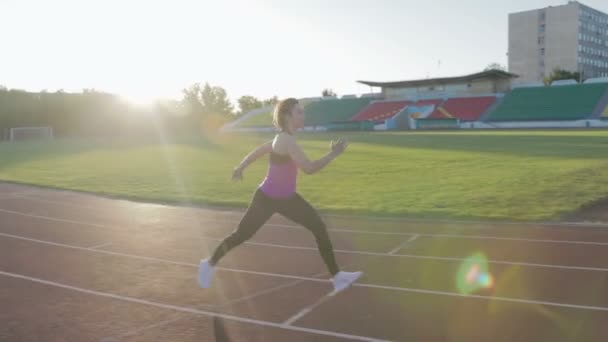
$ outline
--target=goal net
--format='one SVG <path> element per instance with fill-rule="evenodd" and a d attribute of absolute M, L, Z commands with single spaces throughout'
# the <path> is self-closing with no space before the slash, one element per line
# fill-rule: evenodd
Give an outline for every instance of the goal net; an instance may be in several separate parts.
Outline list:
<path fill-rule="evenodd" d="M 9 130 L 9 141 L 17 141 L 44 140 L 49 140 L 53 139 L 53 127 L 16 127 Z"/>

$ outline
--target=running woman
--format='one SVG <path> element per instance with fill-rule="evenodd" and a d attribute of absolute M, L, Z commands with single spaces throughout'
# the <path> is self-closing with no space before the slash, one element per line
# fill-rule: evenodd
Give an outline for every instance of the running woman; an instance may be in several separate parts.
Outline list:
<path fill-rule="evenodd" d="M 273 114 L 273 123 L 280 131 L 272 141 L 268 141 L 249 153 L 233 171 L 232 180 L 241 180 L 245 168 L 264 155 L 270 154 L 270 162 L 267 175 L 254 194 L 251 202 L 237 229 L 223 240 L 215 250 L 211 257 L 201 261 L 198 273 L 198 280 L 200 288 L 210 288 L 215 266 L 227 252 L 251 238 L 274 213 L 278 213 L 308 229 L 314 235 L 321 256 L 332 278 L 335 293 L 342 291 L 351 285 L 361 276 L 363 272 L 342 272 L 336 262 L 331 241 L 328 235 L 326 226 L 314 208 L 296 192 L 296 183 L 298 168 L 307 174 L 317 173 L 345 151 L 348 142 L 340 140 L 331 142 L 329 151 L 324 157 L 311 162 L 297 142 L 295 135 L 297 130 L 304 127 L 305 112 L 299 101 L 291 97 L 280 102 L 276 107 Z"/>

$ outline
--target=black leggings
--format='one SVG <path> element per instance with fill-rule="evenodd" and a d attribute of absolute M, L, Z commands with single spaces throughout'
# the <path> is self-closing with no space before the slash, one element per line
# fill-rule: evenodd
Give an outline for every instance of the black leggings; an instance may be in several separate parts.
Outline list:
<path fill-rule="evenodd" d="M 297 193 L 286 199 L 274 199 L 267 196 L 262 191 L 258 189 L 255 193 L 252 201 L 244 216 L 240 222 L 238 228 L 230 235 L 224 239 L 216 249 L 209 262 L 214 265 L 230 250 L 251 238 L 274 213 L 278 213 L 295 222 L 302 225 L 313 233 L 316 239 L 317 245 L 321 255 L 331 275 L 335 275 L 339 270 L 335 260 L 332 244 L 329 238 L 326 227 L 324 223 L 314 208 Z"/>

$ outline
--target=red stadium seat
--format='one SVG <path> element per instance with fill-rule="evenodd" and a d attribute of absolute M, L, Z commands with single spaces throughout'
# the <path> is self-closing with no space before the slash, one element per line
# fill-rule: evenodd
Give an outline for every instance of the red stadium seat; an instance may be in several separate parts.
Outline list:
<path fill-rule="evenodd" d="M 385 102 L 374 102 L 367 106 L 352 118 L 351 117 L 351 121 L 381 121 L 386 120 L 392 117 L 408 105 L 413 103 L 409 101 L 387 101 Z"/>

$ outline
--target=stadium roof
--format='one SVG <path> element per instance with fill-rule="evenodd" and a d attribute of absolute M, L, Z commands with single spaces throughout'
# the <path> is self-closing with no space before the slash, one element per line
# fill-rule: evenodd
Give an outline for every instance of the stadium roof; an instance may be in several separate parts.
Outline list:
<path fill-rule="evenodd" d="M 362 81 L 362 80 L 356 81 L 366 85 L 375 87 L 394 88 L 413 86 L 421 86 L 439 84 L 449 84 L 473 81 L 479 79 L 510 79 L 518 77 L 518 75 L 496 69 L 494 69 L 485 71 L 463 76 L 442 78 L 424 79 L 403 81 L 385 82 Z"/>

